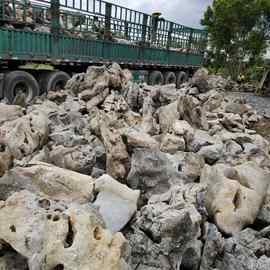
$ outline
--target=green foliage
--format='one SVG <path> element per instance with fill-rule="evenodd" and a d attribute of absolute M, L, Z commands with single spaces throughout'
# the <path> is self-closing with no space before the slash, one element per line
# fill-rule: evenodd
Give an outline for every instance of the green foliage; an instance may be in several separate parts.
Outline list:
<path fill-rule="evenodd" d="M 232 78 L 236 79 L 239 73 L 242 72 L 243 66 L 243 62 L 247 60 L 253 65 L 260 60 L 267 46 L 267 38 L 269 38 L 270 26 L 270 0 L 214 0 L 213 5 L 208 7 L 201 22 L 206 28 L 208 30 L 211 49 L 214 54 L 214 61 L 211 63 L 219 68 L 219 64 L 223 65 Z M 220 60 L 221 56 L 223 57 L 221 63 Z"/>

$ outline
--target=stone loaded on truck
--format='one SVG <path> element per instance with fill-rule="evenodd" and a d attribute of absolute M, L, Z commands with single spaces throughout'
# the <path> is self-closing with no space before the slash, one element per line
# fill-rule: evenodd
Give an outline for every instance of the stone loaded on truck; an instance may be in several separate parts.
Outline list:
<path fill-rule="evenodd" d="M 136 72 L 143 75 L 143 79 L 151 85 L 174 83 L 178 86 L 182 83 L 202 64 L 207 33 L 205 31 L 191 28 L 165 20 L 159 12 L 150 15 L 100 0 L 37 0 L 33 1 L 25 0 L 0 0 L 0 98 L 6 98 L 12 103 L 15 97 L 22 92 L 28 101 L 34 97 L 50 90 L 62 89 L 72 74 L 86 71 L 87 67 L 91 65 L 108 64 L 115 62 Z"/>

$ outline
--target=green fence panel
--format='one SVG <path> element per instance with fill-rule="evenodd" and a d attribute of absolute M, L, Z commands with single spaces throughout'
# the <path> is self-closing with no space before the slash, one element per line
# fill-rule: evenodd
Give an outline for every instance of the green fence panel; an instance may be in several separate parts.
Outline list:
<path fill-rule="evenodd" d="M 48 60 L 52 59 L 55 61 L 78 61 L 86 63 L 93 62 L 115 61 L 121 63 L 172 65 L 186 65 L 199 66 L 202 62 L 203 58 L 202 55 L 196 54 L 176 52 L 162 49 L 150 48 L 145 48 L 137 46 L 114 43 L 105 41 L 93 40 L 89 40 L 61 35 L 57 38 L 53 37 L 52 34 L 27 31 L 0 29 L 0 57 L 6 59 L 10 58 L 24 60 Z"/>

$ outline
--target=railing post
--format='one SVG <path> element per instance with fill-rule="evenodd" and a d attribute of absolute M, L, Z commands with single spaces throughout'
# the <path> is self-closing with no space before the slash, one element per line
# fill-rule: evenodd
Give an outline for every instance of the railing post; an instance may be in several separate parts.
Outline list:
<path fill-rule="evenodd" d="M 154 14 L 152 16 L 152 23 L 151 28 L 152 26 L 151 33 L 151 44 L 154 44 L 156 41 L 157 32 L 158 26 L 159 16 Z"/>
<path fill-rule="evenodd" d="M 142 33 L 142 42 L 144 45 L 146 41 L 147 29 L 148 15 L 146 14 L 144 14 L 143 17 Z"/>
<path fill-rule="evenodd" d="M 170 22 L 169 30 L 168 35 L 167 45 L 167 49 L 171 49 L 170 48 L 172 44 L 172 38 L 173 26 L 173 22 Z"/>
<path fill-rule="evenodd" d="M 190 51 L 193 39 L 193 29 L 191 29 L 190 32 L 188 44 L 188 51 L 186 52 L 190 53 Z"/>
<path fill-rule="evenodd" d="M 51 25 L 52 43 L 52 53 L 53 61 L 57 58 L 58 54 L 58 46 L 60 30 L 60 4 L 59 0 L 51 0 L 51 9 L 50 7 L 51 13 Z"/>
<path fill-rule="evenodd" d="M 107 2 L 106 2 L 105 9 L 105 39 L 110 39 L 111 33 L 111 18 L 112 4 Z"/>
<path fill-rule="evenodd" d="M 51 9 L 50 7 L 51 13 L 51 32 L 54 36 L 58 36 L 59 35 L 60 25 L 60 5 L 59 0 L 51 0 Z"/>
<path fill-rule="evenodd" d="M 125 39 L 127 39 L 128 41 L 129 37 L 129 24 L 126 20 L 124 23 L 124 35 Z"/>
<path fill-rule="evenodd" d="M 0 0 L 0 22 L 1 24 L 1 20 L 2 22 L 4 18 L 4 0 Z"/>

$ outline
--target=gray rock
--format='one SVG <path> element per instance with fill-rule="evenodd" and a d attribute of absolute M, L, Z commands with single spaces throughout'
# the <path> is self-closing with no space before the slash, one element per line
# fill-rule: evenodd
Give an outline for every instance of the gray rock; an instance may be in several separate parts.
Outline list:
<path fill-rule="evenodd" d="M 99 192 L 97 198 L 93 204 L 98 207 L 98 210 L 103 218 L 107 228 L 114 233 L 118 232 L 125 226 L 135 213 L 137 209 L 137 203 L 140 193 L 138 190 L 131 190 L 126 186 L 118 182 L 112 178 L 108 175 L 104 175 L 95 181 L 95 191 Z"/>
<path fill-rule="evenodd" d="M 221 143 L 219 144 L 218 144 L 206 146 L 201 147 L 201 148 L 198 153 L 200 155 L 204 158 L 207 163 L 212 165 L 213 164 L 218 161 L 221 157 L 223 153 L 223 144 Z"/>
<path fill-rule="evenodd" d="M 158 113 L 159 122 L 160 128 L 163 134 L 164 133 L 169 132 L 173 125 L 175 121 L 175 120 L 179 119 L 179 113 L 177 109 L 177 102 L 174 102 L 170 104 L 159 108 Z"/>
<path fill-rule="evenodd" d="M 162 138 L 160 146 L 160 150 L 167 153 L 174 154 L 179 151 L 185 151 L 186 147 L 185 140 L 183 137 L 176 136 L 172 134 L 165 134 Z"/>
<path fill-rule="evenodd" d="M 218 259 L 222 257 L 224 248 L 225 240 L 220 233 L 215 225 L 210 223 L 206 223 L 204 228 L 205 232 L 205 242 L 202 253 L 202 257 L 200 266 L 200 270 L 212 270 L 217 269 L 217 265 Z"/>
<path fill-rule="evenodd" d="M 62 146 L 58 146 L 54 148 L 50 152 L 49 157 L 50 163 L 51 163 L 59 167 L 75 171 L 83 174 L 87 174 L 90 175 L 94 166 L 96 162 L 96 158 L 94 150 L 91 146 L 92 145 L 78 145 L 80 146 L 69 148 L 67 148 Z"/>
<path fill-rule="evenodd" d="M 197 87 L 199 89 L 200 93 L 204 93 L 208 91 L 209 90 L 208 79 L 208 70 L 204 68 L 202 68 L 197 71 L 196 72 L 193 76 L 191 82 L 192 85 Z"/>
<path fill-rule="evenodd" d="M 193 270 L 198 269 L 200 258 L 200 249 L 202 244 L 198 239 L 201 233 L 200 230 L 201 217 L 194 206 L 190 203 L 186 202 L 183 194 L 184 190 L 175 189 L 164 201 L 160 201 L 151 199 L 151 203 L 142 208 L 140 212 L 138 213 L 134 222 L 131 226 L 131 230 L 126 233 L 132 249 L 131 256 L 131 264 L 134 269 L 153 269 L 172 270 L 185 269 L 186 266 Z"/>
<path fill-rule="evenodd" d="M 181 95 L 178 99 L 178 110 L 180 117 L 180 119 L 185 120 L 191 125 L 196 128 L 206 130 L 210 129 L 209 128 L 206 116 L 206 112 L 202 105 L 198 99 L 192 96 L 185 95 Z"/>
<path fill-rule="evenodd" d="M 169 181 L 175 178 L 177 179 L 180 175 L 177 167 L 173 165 L 168 156 L 168 155 L 159 151 L 155 151 L 146 149 L 135 149 L 131 159 L 131 168 L 127 178 L 128 185 L 132 188 L 141 190 L 143 199 L 148 199 L 154 194 L 160 194 L 165 192 L 169 190 L 171 185 Z M 178 180 L 181 182 L 181 179 Z"/>

